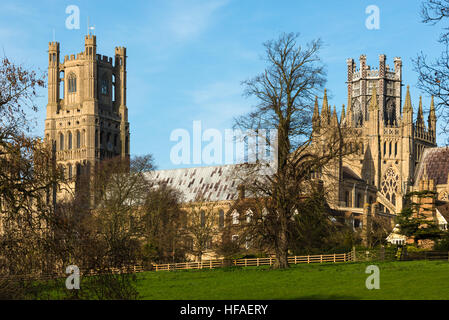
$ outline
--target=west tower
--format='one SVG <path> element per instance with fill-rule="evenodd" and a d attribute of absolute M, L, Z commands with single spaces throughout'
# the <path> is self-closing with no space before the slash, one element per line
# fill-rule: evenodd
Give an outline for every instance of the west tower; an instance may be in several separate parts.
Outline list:
<path fill-rule="evenodd" d="M 83 52 L 76 54 L 66 55 L 62 63 L 60 59 L 60 44 L 56 42 L 49 42 L 48 94 L 47 114 L 45 124 L 45 140 L 49 142 L 56 141 L 56 157 L 58 164 L 63 165 L 67 178 L 73 177 L 104 159 L 120 156 L 124 158 L 129 157 L 130 139 L 128 116 L 128 110 L 126 104 L 126 47 L 116 47 L 114 58 L 97 54 L 96 36 L 88 34 L 85 38 L 85 43 Z"/>

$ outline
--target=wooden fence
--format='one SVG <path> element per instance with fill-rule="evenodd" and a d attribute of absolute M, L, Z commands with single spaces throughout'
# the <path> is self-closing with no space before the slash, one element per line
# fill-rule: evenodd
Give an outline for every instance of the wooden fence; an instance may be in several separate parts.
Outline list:
<path fill-rule="evenodd" d="M 271 265 L 275 262 L 275 258 L 271 257 L 266 258 L 258 258 L 238 259 L 228 260 L 224 259 L 206 260 L 199 262 L 191 262 L 167 264 L 157 264 L 153 265 L 153 270 L 156 271 L 182 270 L 193 269 L 211 269 L 229 266 L 258 266 Z M 319 263 L 332 262 L 332 263 L 353 261 L 353 252 L 348 252 L 350 253 L 317 255 L 297 256 L 292 256 L 288 257 L 288 261 L 290 264 L 309 263 Z"/>
<path fill-rule="evenodd" d="M 200 269 L 211 269 L 232 266 L 241 266 L 239 267 L 272 265 L 276 259 L 272 257 L 266 258 L 229 259 L 204 260 L 200 262 L 191 262 L 167 264 L 155 264 L 150 268 L 146 268 L 143 266 L 132 266 L 119 269 L 115 268 L 110 269 L 107 273 L 111 274 L 132 273 L 138 273 L 146 271 L 166 271 L 177 270 Z M 310 263 L 334 263 L 355 261 L 353 252 L 348 253 L 299 256 L 292 256 L 288 257 L 288 262 L 291 264 Z M 5 280 L 48 280 L 67 277 L 67 274 L 41 274 L 39 275 L 12 275 L 4 276 L 0 275 L 0 281 Z M 86 276 L 97 275 L 101 273 L 91 270 L 88 272 L 81 270 L 81 275 Z"/>

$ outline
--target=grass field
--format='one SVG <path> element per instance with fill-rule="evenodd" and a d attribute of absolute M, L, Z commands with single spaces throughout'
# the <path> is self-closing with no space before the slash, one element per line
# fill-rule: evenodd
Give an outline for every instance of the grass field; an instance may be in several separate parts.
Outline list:
<path fill-rule="evenodd" d="M 270 270 L 265 267 L 227 268 L 223 269 L 151 272 L 142 273 L 138 275 L 138 288 L 142 299 L 177 300 L 190 299 L 218 300 L 225 299 L 332 299 L 449 299 L 449 261 L 399 261 L 397 262 L 385 262 L 295 265 L 288 270 Z M 380 289 L 367 290 L 365 282 L 369 274 L 365 273 L 366 267 L 371 264 L 377 265 L 380 270 Z"/>

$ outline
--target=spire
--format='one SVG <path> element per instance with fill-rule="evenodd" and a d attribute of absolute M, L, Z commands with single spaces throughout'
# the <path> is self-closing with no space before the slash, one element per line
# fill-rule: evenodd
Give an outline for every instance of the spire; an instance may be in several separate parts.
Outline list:
<path fill-rule="evenodd" d="M 334 126 L 338 126 L 338 118 L 337 116 L 335 104 L 334 106 L 332 115 L 331 124 Z"/>
<path fill-rule="evenodd" d="M 412 111 L 412 107 L 410 94 L 409 85 L 407 85 L 407 89 L 405 102 L 403 110 L 405 112 Z"/>
<path fill-rule="evenodd" d="M 319 129 L 320 125 L 320 116 L 318 102 L 318 98 L 316 95 L 315 99 L 314 112 L 313 111 L 312 124 L 313 130 L 315 130 Z"/>
<path fill-rule="evenodd" d="M 416 121 L 416 125 L 422 127 L 423 127 L 424 124 L 423 119 L 423 111 L 422 102 L 422 98 L 420 95 L 419 102 L 419 107 Z"/>
<path fill-rule="evenodd" d="M 342 107 L 340 121 L 341 124 L 344 122 L 346 113 L 345 112 L 345 106 L 343 103 Z"/>
<path fill-rule="evenodd" d="M 430 131 L 431 131 L 434 135 L 436 131 L 436 115 L 434 103 L 434 98 L 432 95 L 431 99 L 430 110 L 428 120 L 428 127 Z"/>
<path fill-rule="evenodd" d="M 330 123 L 330 112 L 328 104 L 327 94 L 327 90 L 325 89 L 324 88 L 323 107 L 322 105 L 321 118 L 321 125 L 326 125 Z"/>

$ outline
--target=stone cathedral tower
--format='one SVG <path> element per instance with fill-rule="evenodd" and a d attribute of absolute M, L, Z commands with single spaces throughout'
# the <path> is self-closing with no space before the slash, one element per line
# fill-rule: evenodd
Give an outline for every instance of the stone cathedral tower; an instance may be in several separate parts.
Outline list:
<path fill-rule="evenodd" d="M 398 213 L 402 208 L 404 195 L 410 191 L 414 183 L 415 169 L 426 147 L 436 147 L 436 119 L 433 98 L 430 103 L 428 125 L 424 123 L 422 99 L 420 98 L 416 120 L 413 119 L 413 109 L 408 85 L 404 104 L 402 109 L 402 62 L 400 58 L 394 58 L 394 70 L 386 64 L 386 55 L 379 55 L 379 68 L 372 68 L 366 64 L 366 56 L 361 54 L 359 70 L 352 59 L 347 60 L 347 75 L 348 103 L 347 111 L 342 110 L 342 114 L 339 125 L 351 128 L 360 139 L 360 143 L 357 147 L 357 152 L 342 159 L 340 166 L 339 182 L 336 189 L 337 202 L 341 208 L 363 208 L 364 204 L 378 203 L 382 212 L 393 214 Z M 321 116 L 330 114 L 325 92 Z M 317 127 L 317 122 L 320 117 L 318 108 L 316 103 L 314 118 L 314 127 Z M 376 190 L 374 197 L 369 190 Z M 327 121 L 320 121 L 321 126 Z"/>
<path fill-rule="evenodd" d="M 110 57 L 97 55 L 96 36 L 88 34 L 85 38 L 85 44 L 84 51 L 76 55 L 65 56 L 64 61 L 60 61 L 60 47 L 58 42 L 49 42 L 48 95 L 47 114 L 45 124 L 45 140 L 49 142 L 56 141 L 56 158 L 58 163 L 64 166 L 66 176 L 70 179 L 91 167 L 101 160 L 118 156 L 129 157 L 130 139 L 129 131 L 128 114 L 126 103 L 126 48 L 116 46 L 114 60 Z"/>

